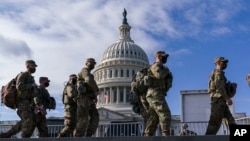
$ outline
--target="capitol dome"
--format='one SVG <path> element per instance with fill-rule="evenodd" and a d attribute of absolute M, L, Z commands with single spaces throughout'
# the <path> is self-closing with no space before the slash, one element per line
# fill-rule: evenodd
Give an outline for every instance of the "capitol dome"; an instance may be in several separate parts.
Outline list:
<path fill-rule="evenodd" d="M 126 16 L 127 14 L 125 9 L 123 15 L 124 17 L 122 25 L 119 27 L 120 33 L 119 39 L 105 50 L 101 58 L 100 63 L 96 67 L 93 73 L 98 86 L 100 91 L 100 95 L 98 97 L 98 101 L 97 105 L 99 108 L 102 107 L 114 111 L 124 114 L 131 114 L 132 110 L 128 100 L 131 88 L 130 85 L 133 77 L 137 71 L 149 65 L 149 61 L 147 55 L 143 49 L 139 46 L 134 43 L 130 36 L 130 30 L 131 28 L 127 22 Z"/>

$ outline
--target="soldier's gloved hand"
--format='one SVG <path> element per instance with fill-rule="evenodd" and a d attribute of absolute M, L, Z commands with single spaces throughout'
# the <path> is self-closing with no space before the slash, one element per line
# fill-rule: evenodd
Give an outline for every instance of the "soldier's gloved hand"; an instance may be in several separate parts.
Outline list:
<path fill-rule="evenodd" d="M 94 103 L 97 103 L 98 101 L 97 97 L 96 96 L 93 100 Z"/>
<path fill-rule="evenodd" d="M 228 105 L 232 105 L 233 103 L 234 102 L 230 99 L 232 98 L 227 98 L 226 101 Z"/>
<path fill-rule="evenodd" d="M 42 108 L 41 110 L 41 114 L 44 115 L 48 114 L 47 113 L 45 108 Z"/>

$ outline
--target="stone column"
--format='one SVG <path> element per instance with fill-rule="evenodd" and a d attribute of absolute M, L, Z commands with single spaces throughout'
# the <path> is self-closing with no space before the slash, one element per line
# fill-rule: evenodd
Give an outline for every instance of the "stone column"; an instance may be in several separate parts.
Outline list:
<path fill-rule="evenodd" d="M 116 90 L 117 88 L 116 92 L 117 90 L 116 95 L 117 95 L 117 99 L 116 103 L 119 104 L 120 94 L 119 90 L 120 92 L 120 90 L 118 86 L 117 86 Z"/>
<path fill-rule="evenodd" d="M 123 103 L 126 104 L 127 102 L 126 96 L 127 94 L 127 87 L 125 85 L 123 91 L 124 91 L 123 94 L 124 94 L 123 97 L 124 97 L 123 100 L 124 98 Z"/>

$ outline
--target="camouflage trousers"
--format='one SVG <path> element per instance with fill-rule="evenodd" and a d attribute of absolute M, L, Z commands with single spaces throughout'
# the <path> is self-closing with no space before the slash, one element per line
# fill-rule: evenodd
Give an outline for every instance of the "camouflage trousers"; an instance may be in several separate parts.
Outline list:
<path fill-rule="evenodd" d="M 96 103 L 90 97 L 86 96 L 81 96 L 77 101 L 77 122 L 76 127 L 74 132 L 74 136 L 77 137 L 81 137 L 86 135 L 88 137 L 92 136 L 95 133 L 99 123 L 99 115 L 98 111 L 96 107 Z"/>
<path fill-rule="evenodd" d="M 145 134 L 147 134 L 147 136 L 152 136 L 154 135 L 157 128 L 158 122 L 159 121 L 162 131 L 163 134 L 165 135 L 169 135 L 170 131 L 171 115 L 171 113 L 167 103 L 165 99 L 165 93 L 162 92 L 162 91 L 151 89 L 149 89 L 147 94 L 146 98 L 149 104 L 149 108 L 148 113 L 149 111 L 149 116 L 145 130 Z"/>
<path fill-rule="evenodd" d="M 37 128 L 39 132 L 39 137 L 49 137 L 48 132 L 48 128 L 46 119 L 46 115 L 44 115 L 40 113 L 39 113 L 35 115 L 35 123 Z"/>
<path fill-rule="evenodd" d="M 74 105 L 65 105 L 64 110 L 64 127 L 60 132 L 57 137 L 68 137 L 73 136 L 73 131 L 75 130 L 76 124 L 76 113 L 77 109 L 75 108 L 77 108 L 76 104 Z"/>
<path fill-rule="evenodd" d="M 35 116 L 34 112 L 31 107 L 31 105 L 30 107 L 31 103 L 30 100 L 19 100 L 17 104 L 18 109 L 17 112 L 17 113 L 21 120 L 20 123 L 21 121 L 21 127 L 22 135 L 21 133 L 22 138 L 28 138 L 32 136 L 30 135 L 32 135 L 35 128 Z"/>
<path fill-rule="evenodd" d="M 90 105 L 89 112 L 89 119 L 90 117 L 88 126 L 87 130 L 87 132 L 86 136 L 89 137 L 93 135 L 94 134 L 95 134 L 97 127 L 98 129 L 99 119 L 99 115 L 98 111 L 96 107 L 96 105 L 93 101 Z"/>
<path fill-rule="evenodd" d="M 152 120 L 150 121 L 149 118 L 151 114 L 150 112 L 154 112 L 153 111 L 152 109 L 148 109 L 150 108 L 149 105 L 149 104 L 146 99 L 146 96 L 140 96 L 139 102 L 138 106 L 139 104 L 140 114 L 144 120 L 144 123 L 143 136 L 145 136 L 146 126 L 150 124 L 152 125 L 148 132 L 147 130 L 147 133 L 149 133 L 153 135 L 157 128 L 158 122 L 159 124 L 159 120 L 157 117 L 156 119 L 152 121 Z M 151 122 L 152 123 L 147 123 L 150 122 Z"/>
<path fill-rule="evenodd" d="M 223 119 L 226 119 L 228 123 L 228 125 L 232 125 L 236 124 L 234 119 L 231 113 L 227 104 L 226 105 L 226 100 L 225 100 L 222 98 L 211 98 L 211 112 L 209 121 L 208 126 L 206 131 L 206 135 L 216 135 L 221 125 Z"/>

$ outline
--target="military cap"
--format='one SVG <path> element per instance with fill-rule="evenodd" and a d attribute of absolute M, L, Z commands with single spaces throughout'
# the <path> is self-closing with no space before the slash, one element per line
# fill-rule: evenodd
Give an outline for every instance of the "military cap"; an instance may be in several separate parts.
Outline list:
<path fill-rule="evenodd" d="M 71 78 L 77 78 L 77 75 L 76 74 L 72 74 L 68 77 Z"/>
<path fill-rule="evenodd" d="M 29 64 L 33 65 L 37 67 L 37 65 L 34 60 L 26 60 L 25 64 L 28 65 Z"/>
<path fill-rule="evenodd" d="M 157 51 L 157 53 L 156 51 L 154 55 L 155 57 L 160 56 L 164 56 L 168 57 L 170 55 L 164 52 L 166 51 Z"/>
<path fill-rule="evenodd" d="M 86 62 L 91 62 L 95 64 L 96 64 L 95 59 L 93 58 L 87 58 Z"/>
<path fill-rule="evenodd" d="M 221 62 L 229 63 L 228 62 L 228 60 L 223 57 L 216 57 L 214 61 L 214 63 Z"/>
<path fill-rule="evenodd" d="M 188 125 L 189 124 L 185 123 L 181 126 L 184 127 L 188 127 Z"/>
<path fill-rule="evenodd" d="M 39 80 L 40 83 L 44 81 L 50 82 L 51 81 L 47 78 L 49 77 L 40 77 Z"/>

